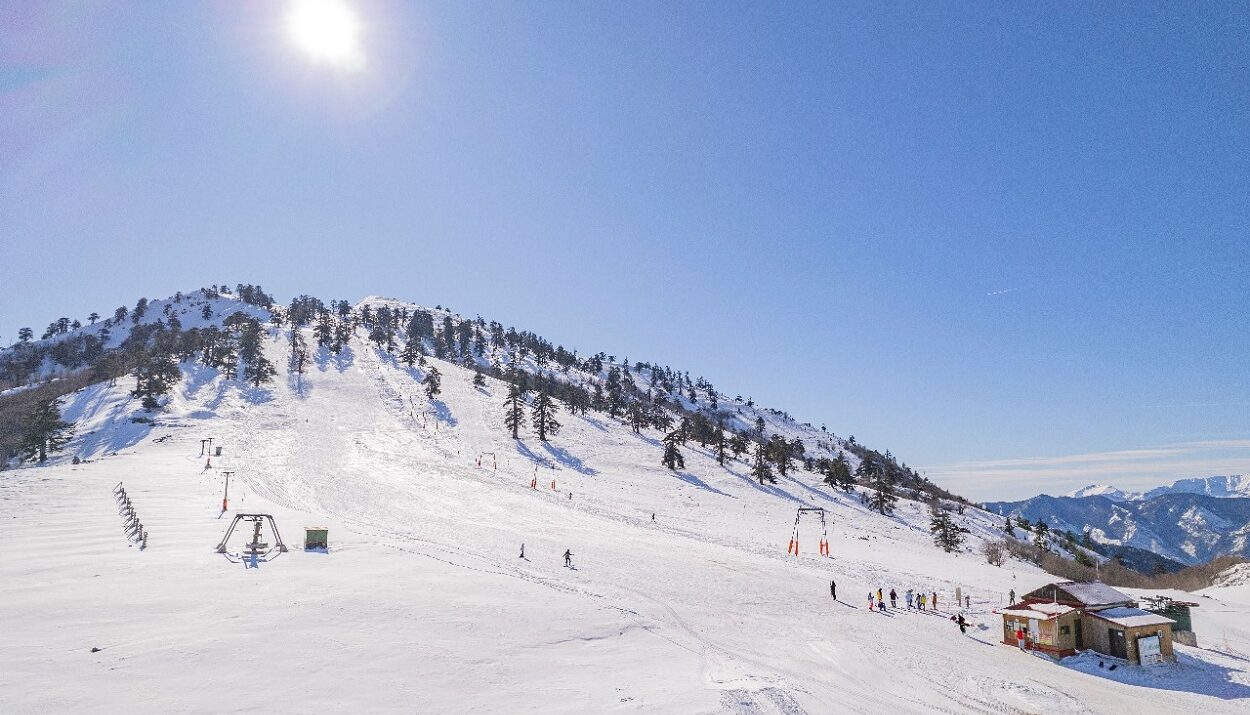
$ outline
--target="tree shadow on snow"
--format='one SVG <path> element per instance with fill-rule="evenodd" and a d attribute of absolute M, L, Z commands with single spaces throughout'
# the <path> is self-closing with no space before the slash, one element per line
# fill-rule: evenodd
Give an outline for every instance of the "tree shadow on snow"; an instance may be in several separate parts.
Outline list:
<path fill-rule="evenodd" d="M 530 460 L 536 464 L 545 468 L 555 468 L 555 463 L 547 457 L 535 454 L 522 440 L 514 440 L 514 446 L 517 452 L 523 457 Z"/>
<path fill-rule="evenodd" d="M 340 373 L 346 370 L 346 368 L 353 364 L 355 356 L 351 346 L 344 345 L 340 353 L 335 354 L 325 347 L 319 347 L 315 352 L 314 362 L 320 371 L 324 372 L 331 366 Z"/>
<path fill-rule="evenodd" d="M 712 486 L 703 481 L 696 476 L 686 471 L 674 471 L 673 473 L 682 481 L 696 487 L 713 493 L 722 496 L 733 498 L 735 497 Z"/>
<path fill-rule="evenodd" d="M 453 427 L 457 425 L 458 421 L 453 415 L 449 407 L 442 400 L 436 399 L 429 399 L 429 406 L 433 409 L 438 420 L 444 424 Z"/>
<path fill-rule="evenodd" d="M 579 458 L 569 453 L 563 448 L 555 446 L 548 442 L 542 442 L 541 445 L 548 453 L 563 465 L 581 474 L 589 476 L 593 476 L 598 474 L 597 470 L 588 466 Z"/>
<path fill-rule="evenodd" d="M 756 479 L 733 472 L 729 472 L 759 491 L 800 504 L 806 504 L 807 502 L 772 484 L 767 484 L 761 485 Z"/>
<path fill-rule="evenodd" d="M 273 401 L 273 395 L 271 390 L 265 387 L 256 387 L 249 385 L 245 385 L 239 391 L 241 396 L 249 403 L 253 405 L 258 405 L 267 403 Z"/>

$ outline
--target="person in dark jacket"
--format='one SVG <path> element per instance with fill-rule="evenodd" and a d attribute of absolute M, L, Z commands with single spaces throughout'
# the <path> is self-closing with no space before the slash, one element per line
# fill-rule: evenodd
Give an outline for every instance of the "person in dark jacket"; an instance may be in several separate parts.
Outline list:
<path fill-rule="evenodd" d="M 830 586 L 831 597 L 835 600 L 837 600 L 836 591 L 836 581 L 831 579 Z"/>
<path fill-rule="evenodd" d="M 564 561 L 566 567 L 571 567 L 571 550 L 566 549 L 566 551 L 564 554 Z"/>

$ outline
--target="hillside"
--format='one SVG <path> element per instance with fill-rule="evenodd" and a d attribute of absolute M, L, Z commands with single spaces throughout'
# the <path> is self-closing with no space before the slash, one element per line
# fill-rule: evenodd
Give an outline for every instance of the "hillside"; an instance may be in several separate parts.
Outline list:
<path fill-rule="evenodd" d="M 1031 521 L 1045 521 L 1052 529 L 1067 530 L 1079 535 L 1088 531 L 1091 539 L 1103 547 L 1129 547 L 1154 553 L 1167 559 L 1187 565 L 1203 564 L 1217 557 L 1229 555 L 1250 556 L 1250 498 L 1210 496 L 1177 490 L 1139 499 L 1116 500 L 1100 495 L 1077 497 L 1052 497 L 1044 495 L 1020 502 L 989 502 L 984 507 L 997 514 L 1025 517 Z"/>
<path fill-rule="evenodd" d="M 178 362 L 176 380 L 145 410 L 130 373 L 70 390 L 58 402 L 64 419 L 77 424 L 75 437 L 45 464 L 0 472 L 0 530 L 9 556 L 0 561 L 0 698 L 16 711 L 314 709 L 517 712 L 1108 712 L 1133 706 L 1147 693 L 1156 712 L 1238 712 L 1250 696 L 1250 679 L 1242 666 L 1250 645 L 1240 627 L 1250 603 L 1196 616 L 1198 626 L 1233 634 L 1226 650 L 1180 648 L 1183 668 L 1142 678 L 1056 664 L 996 644 L 1000 629 L 993 609 L 1051 577 L 1026 562 L 992 566 L 977 554 L 981 542 L 1000 539 L 1002 518 L 972 507 L 950 512 L 970 532 L 966 544 L 948 554 L 933 545 L 927 504 L 904 497 L 888 517 L 869 509 L 865 484 L 834 489 L 804 463 L 842 454 L 856 472 L 866 458 L 898 470 L 901 496 L 930 497 L 893 458 L 691 380 L 658 366 L 629 364 L 631 379 L 664 391 L 669 419 L 694 423 L 713 404 L 727 427 L 763 440 L 803 441 L 802 458 L 773 484 L 754 478 L 750 450 L 719 465 L 714 444 L 692 437 L 679 447 L 685 466 L 668 469 L 656 416 L 631 424 L 630 407 L 580 410 L 573 387 L 593 397 L 625 363 L 604 359 L 601 370 L 561 369 L 534 351 L 494 367 L 491 353 L 450 360 L 431 339 L 423 365 L 403 363 L 403 340 L 392 350 L 365 324 L 349 326 L 337 351 L 317 344 L 316 326 L 272 321 L 269 309 L 218 294 L 175 302 L 153 301 L 150 315 L 185 315 L 184 326 L 222 329 L 236 311 L 264 323 L 259 343 L 277 375 L 257 385 L 194 359 Z M 528 420 L 515 440 L 503 424 L 504 401 L 520 370 L 562 397 L 559 433 L 542 442 Z M 271 513 L 292 550 L 252 563 L 213 549 L 236 511 Z M 868 611 L 866 593 L 877 588 L 938 592 L 940 613 Z M 144 550 L 126 538 L 113 489 L 123 482 L 150 535 Z M 786 553 L 799 506 L 825 508 L 831 554 L 818 555 L 819 525 L 808 516 L 799 524 L 800 557 Z M 949 623 L 956 588 L 970 596 L 968 638 Z M 329 553 L 298 549 L 305 526 L 329 527 Z M 200 440 L 211 437 L 224 453 L 207 467 Z M 106 345 L 119 348 L 140 321 L 110 332 Z M 435 368 L 442 376 L 440 393 L 427 398 L 423 383 Z M 223 470 L 232 471 L 229 511 L 222 514 Z M 396 301 L 366 299 L 362 306 L 422 310 Z M 137 351 L 132 367 L 144 375 L 154 356 Z M 47 378 L 60 370 L 45 359 L 30 373 Z M 438 309 L 426 311 L 437 322 L 458 317 Z M 307 344 L 306 365 L 292 350 Z M 574 569 L 561 565 L 568 548 Z"/>

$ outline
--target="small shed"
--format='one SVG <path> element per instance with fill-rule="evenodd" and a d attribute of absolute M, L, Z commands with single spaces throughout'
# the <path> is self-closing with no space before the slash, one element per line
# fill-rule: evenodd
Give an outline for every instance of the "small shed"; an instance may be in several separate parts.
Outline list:
<path fill-rule="evenodd" d="M 1109 609 L 1087 612 L 1084 621 L 1084 639 L 1088 647 L 1098 652 L 1125 659 L 1131 664 L 1148 665 L 1174 661 L 1172 627 L 1175 622 L 1171 619 L 1136 607 L 1118 607 Z"/>
<path fill-rule="evenodd" d="M 304 548 L 305 550 L 316 549 L 328 549 L 328 528 L 322 527 L 306 527 Z"/>
<path fill-rule="evenodd" d="M 1075 654 L 1082 646 L 1081 613 L 1079 609 L 1056 603 L 1033 603 L 1021 602 L 999 612 L 1003 617 L 1003 644 L 1020 646 L 1016 631 L 1024 631 L 1025 649 L 1040 651 L 1052 656 L 1060 658 Z"/>

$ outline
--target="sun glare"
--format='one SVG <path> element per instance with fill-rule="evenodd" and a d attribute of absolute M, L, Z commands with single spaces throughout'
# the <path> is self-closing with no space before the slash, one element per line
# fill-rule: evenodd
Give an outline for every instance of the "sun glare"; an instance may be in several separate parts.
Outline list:
<path fill-rule="evenodd" d="M 359 68 L 363 63 L 359 34 L 359 21 L 352 7 L 341 0 L 292 0 L 287 17 L 287 28 L 290 39 L 313 60 L 349 69 Z"/>

